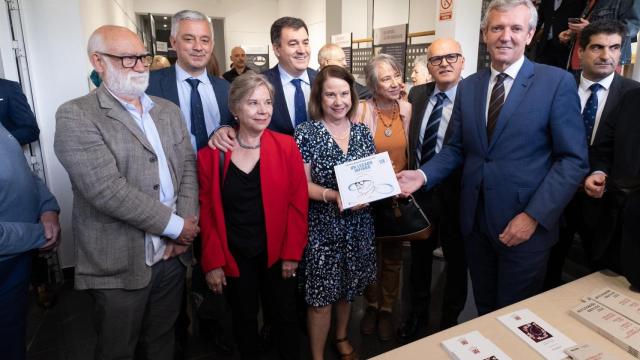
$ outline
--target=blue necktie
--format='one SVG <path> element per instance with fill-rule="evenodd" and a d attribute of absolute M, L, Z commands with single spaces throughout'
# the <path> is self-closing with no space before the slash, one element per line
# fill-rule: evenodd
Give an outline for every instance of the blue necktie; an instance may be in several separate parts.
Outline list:
<path fill-rule="evenodd" d="M 302 79 L 294 79 L 290 82 L 295 86 L 294 105 L 294 110 L 295 114 L 294 118 L 295 122 L 295 126 L 296 126 L 303 122 L 307 120 L 307 115 L 305 99 L 303 91 L 301 85 Z"/>
<path fill-rule="evenodd" d="M 198 89 L 198 87 L 200 80 L 193 78 L 191 78 L 186 80 L 192 88 L 190 97 L 191 127 L 191 132 L 194 136 L 196 141 L 196 146 L 198 150 L 205 146 L 208 141 L 208 136 L 205 123 L 205 120 L 202 102 Z"/>
<path fill-rule="evenodd" d="M 442 115 L 443 106 L 444 100 L 448 98 L 445 93 L 439 92 L 441 93 L 436 94 L 436 103 L 428 119 L 423 138 L 420 154 L 420 166 L 421 166 L 433 157 L 436 153 L 437 135 Z"/>
<path fill-rule="evenodd" d="M 594 83 L 588 88 L 592 91 L 586 103 L 582 113 L 582 117 L 584 122 L 586 134 L 587 144 L 590 145 L 598 107 L 598 103 L 597 92 L 604 87 L 597 83 Z"/>

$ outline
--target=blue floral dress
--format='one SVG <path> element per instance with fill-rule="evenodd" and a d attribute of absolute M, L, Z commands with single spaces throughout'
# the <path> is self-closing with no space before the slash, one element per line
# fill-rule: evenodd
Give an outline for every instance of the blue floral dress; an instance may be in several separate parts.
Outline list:
<path fill-rule="evenodd" d="M 306 301 L 311 306 L 325 306 L 336 302 L 342 298 L 352 302 L 355 297 L 361 295 L 365 287 L 375 281 L 376 273 L 374 231 L 373 217 L 369 208 L 354 211 L 346 209 L 342 214 L 334 202 L 326 203 L 320 201 L 310 200 L 308 224 L 309 224 L 309 240 L 305 249 L 299 272 Z M 295 138 L 305 163 L 311 165 L 311 178 L 314 183 L 327 188 L 338 190 L 333 166 L 375 154 L 375 148 L 369 129 L 363 124 L 352 124 L 347 154 L 344 154 L 322 123 L 318 121 L 307 121 L 296 127 Z"/>

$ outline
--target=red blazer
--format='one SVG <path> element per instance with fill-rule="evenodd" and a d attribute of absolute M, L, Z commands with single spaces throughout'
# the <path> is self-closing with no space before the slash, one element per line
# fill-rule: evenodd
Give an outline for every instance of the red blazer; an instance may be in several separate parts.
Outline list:
<path fill-rule="evenodd" d="M 269 268 L 279 260 L 300 261 L 308 236 L 308 187 L 301 154 L 292 137 L 274 132 L 266 129 L 261 138 L 260 157 L 260 173 L 262 197 L 265 217 L 268 263 Z M 220 187 L 219 151 L 205 147 L 198 152 L 198 173 L 200 188 L 199 196 L 200 202 L 200 222 L 202 245 L 202 255 L 201 266 L 205 274 L 214 269 L 222 267 L 225 275 L 235 277 L 240 275 L 238 267 L 228 247 Z M 226 175 L 231 157 L 231 150 L 225 154 L 224 171 Z"/>

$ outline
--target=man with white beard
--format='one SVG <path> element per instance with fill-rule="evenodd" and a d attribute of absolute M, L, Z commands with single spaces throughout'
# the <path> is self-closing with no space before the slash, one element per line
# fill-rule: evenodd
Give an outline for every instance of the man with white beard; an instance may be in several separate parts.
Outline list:
<path fill-rule="evenodd" d="M 152 59 L 137 36 L 127 28 L 115 26 L 102 26 L 92 34 L 88 43 L 88 53 L 91 63 L 104 82 L 95 92 L 63 104 L 56 113 L 55 153 L 69 174 L 74 194 L 73 215 L 73 232 L 76 248 L 75 287 L 90 294 L 94 301 L 93 317 L 97 334 L 96 359 L 129 359 L 143 357 L 147 359 L 172 359 L 174 351 L 174 324 L 178 315 L 185 275 L 185 264 L 191 262 L 191 252 L 187 250 L 199 230 L 196 219 L 198 196 L 195 156 L 180 109 L 169 101 L 145 95 Z"/>

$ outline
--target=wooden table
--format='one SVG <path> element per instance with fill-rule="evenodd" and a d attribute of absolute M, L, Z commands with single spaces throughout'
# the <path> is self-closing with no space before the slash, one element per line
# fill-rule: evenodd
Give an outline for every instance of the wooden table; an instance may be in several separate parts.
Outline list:
<path fill-rule="evenodd" d="M 616 359 L 636 359 L 621 348 L 582 324 L 569 315 L 569 309 L 579 304 L 581 298 L 600 288 L 609 287 L 628 296 L 640 299 L 640 294 L 629 290 L 629 284 L 625 278 L 609 271 L 594 273 L 554 289 L 485 315 L 411 343 L 375 357 L 374 359 L 399 359 L 404 360 L 419 359 L 424 360 L 451 359 L 441 345 L 444 340 L 476 330 L 495 344 L 514 360 L 527 359 L 542 359 L 542 357 L 497 320 L 498 316 L 524 308 L 529 309 L 570 338 L 578 344 L 589 343 L 612 355 Z"/>

